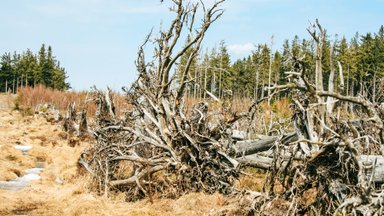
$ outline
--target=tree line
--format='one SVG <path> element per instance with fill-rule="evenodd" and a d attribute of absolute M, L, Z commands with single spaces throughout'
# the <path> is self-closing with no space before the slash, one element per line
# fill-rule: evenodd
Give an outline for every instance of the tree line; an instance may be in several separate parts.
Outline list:
<path fill-rule="evenodd" d="M 193 61 L 189 69 L 189 76 L 188 94 L 196 98 L 207 98 L 207 91 L 221 98 L 229 94 L 242 98 L 252 98 L 259 99 L 265 97 L 268 93 L 265 87 L 287 82 L 285 73 L 292 70 L 291 58 L 302 58 L 308 72 L 308 79 L 313 81 L 315 77 L 316 47 L 313 39 L 301 39 L 296 35 L 292 40 L 285 40 L 281 48 L 273 51 L 272 44 L 257 44 L 251 54 L 244 58 L 231 62 L 227 47 L 224 41 L 220 42 L 219 46 L 198 54 L 198 58 Z M 324 72 L 323 83 L 327 83 L 331 70 L 339 70 L 343 73 L 344 94 L 354 96 L 360 95 L 374 101 L 379 101 L 383 100 L 384 53 L 384 29 L 382 25 L 376 33 L 367 33 L 363 35 L 356 34 L 349 40 L 343 37 L 325 35 L 325 40 L 322 46 L 322 68 Z M 52 47 L 43 44 L 37 54 L 28 49 L 21 54 L 6 52 L 1 56 L 0 65 L 0 92 L 9 91 L 16 92 L 19 86 L 34 86 L 38 84 L 42 84 L 48 87 L 60 90 L 66 90 L 70 88 L 70 84 L 66 81 L 67 77 L 65 69 L 53 54 Z M 177 73 L 183 70 L 185 65 L 192 50 L 187 50 L 179 62 Z M 341 83 L 340 76 L 335 82 Z"/>
<path fill-rule="evenodd" d="M 60 63 L 53 54 L 52 47 L 49 45 L 47 49 L 44 43 L 37 54 L 35 54 L 29 49 L 20 54 L 15 51 L 12 55 L 10 52 L 6 52 L 1 56 L 0 65 L 0 92 L 11 92 L 15 93 L 19 87 L 26 86 L 34 86 L 41 84 L 47 87 L 60 90 L 66 90 L 70 88 L 69 82 L 66 82 L 67 77 L 65 68 L 60 65 Z"/>
<path fill-rule="evenodd" d="M 224 42 L 221 42 L 218 47 L 204 53 L 200 53 L 197 60 L 193 62 L 190 68 L 190 82 L 188 90 L 189 94 L 194 97 L 199 98 L 207 97 L 207 91 L 220 98 L 226 95 L 228 92 L 234 96 L 259 99 L 267 96 L 268 92 L 266 87 L 287 82 L 285 73 L 293 70 L 290 60 L 293 58 L 302 58 L 307 71 L 308 79 L 311 81 L 315 80 L 316 50 L 315 41 L 312 39 L 300 39 L 297 35 L 291 40 L 285 40 L 281 48 L 273 51 L 272 44 L 260 44 L 256 45 L 252 53 L 245 58 L 237 60 L 231 63 L 227 48 Z M 325 38 L 322 44 L 322 51 L 321 60 L 322 64 L 324 89 L 327 90 L 329 76 L 332 70 L 343 75 L 338 77 L 335 82 L 344 84 L 344 94 L 354 96 L 360 95 L 374 101 L 381 101 L 383 98 L 382 92 L 384 72 L 384 27 L 381 25 L 378 32 L 361 35 L 357 33 L 349 40 L 345 37 L 340 37 L 337 35 L 331 37 L 325 33 Z M 187 51 L 179 62 L 178 71 L 182 69 L 189 56 Z"/>

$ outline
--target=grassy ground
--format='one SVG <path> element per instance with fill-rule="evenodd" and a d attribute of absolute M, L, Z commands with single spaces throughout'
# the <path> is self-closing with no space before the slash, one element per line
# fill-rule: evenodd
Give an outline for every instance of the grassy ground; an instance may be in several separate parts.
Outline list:
<path fill-rule="evenodd" d="M 36 161 L 46 161 L 46 167 L 41 175 L 41 179 L 32 182 L 32 187 L 17 191 L 0 190 L 0 215 L 216 215 L 223 209 L 227 209 L 227 214 L 236 214 L 236 210 L 231 213 L 227 198 L 220 194 L 209 195 L 201 193 L 194 193 L 185 195 L 176 200 L 166 199 L 154 199 L 152 204 L 148 199 L 133 203 L 126 203 L 124 194 L 113 194 L 108 197 L 96 195 L 89 188 L 89 176 L 80 173 L 77 166 L 77 160 L 82 150 L 90 145 L 89 141 L 78 141 L 77 146 L 69 145 L 66 136 L 58 125 L 47 122 L 45 118 L 37 115 L 26 115 L 19 111 L 13 109 L 15 96 L 2 94 L 0 98 L 0 180 L 11 180 L 23 175 L 25 169 L 34 167 Z M 263 176 L 251 170 L 246 170 L 253 176 L 242 177 L 237 184 L 238 188 L 243 188 L 260 190 L 263 180 Z M 18 150 L 14 149 L 13 144 L 27 144 L 33 146 L 28 155 L 24 155 Z"/>
<path fill-rule="evenodd" d="M 41 85 L 34 87 L 20 87 L 18 90 L 18 94 L 15 99 L 15 103 L 16 107 L 23 111 L 24 114 L 30 114 L 32 108 L 38 105 L 43 104 L 51 104 L 56 108 L 60 110 L 66 110 L 70 104 L 75 103 L 77 107 L 82 108 L 84 105 L 88 92 L 64 92 L 48 88 Z M 126 109 L 128 108 L 125 102 L 124 96 L 117 92 L 113 92 L 114 103 L 117 108 L 116 110 L 118 115 Z M 90 117 L 95 115 L 96 108 L 94 103 L 89 103 L 88 107 L 87 112 Z"/>

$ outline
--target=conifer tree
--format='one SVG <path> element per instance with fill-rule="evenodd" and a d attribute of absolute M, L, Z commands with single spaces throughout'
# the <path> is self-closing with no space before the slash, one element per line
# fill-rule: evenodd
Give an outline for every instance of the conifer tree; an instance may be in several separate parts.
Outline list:
<path fill-rule="evenodd" d="M 70 88 L 70 84 L 66 82 L 67 78 L 65 68 L 61 67 L 59 62 L 55 58 L 53 54 L 52 47 L 49 45 L 47 50 L 43 43 L 37 55 L 34 54 L 28 49 L 21 54 L 15 53 L 12 55 L 8 52 L 2 55 L 0 63 L 0 92 L 11 90 L 15 93 L 20 86 L 34 86 L 38 84 L 42 84 L 48 87 L 62 90 L 66 90 Z"/>

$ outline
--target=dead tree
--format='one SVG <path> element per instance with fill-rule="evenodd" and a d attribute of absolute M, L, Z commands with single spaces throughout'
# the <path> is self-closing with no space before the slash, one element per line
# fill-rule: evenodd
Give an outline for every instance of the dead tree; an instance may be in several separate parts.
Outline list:
<path fill-rule="evenodd" d="M 76 107 L 75 103 L 71 103 L 73 104 L 69 104 L 68 107 L 66 114 L 63 120 L 63 127 L 64 131 L 65 131 L 71 135 L 75 133 L 78 129 L 77 129 L 78 127 L 76 123 L 77 116 L 76 111 Z"/>
<path fill-rule="evenodd" d="M 292 105 L 294 126 L 298 139 L 284 142 L 281 136 L 274 139 L 272 150 L 272 158 L 259 155 L 249 155 L 238 159 L 251 165 L 265 168 L 270 170 L 264 189 L 264 193 L 249 193 L 253 196 L 244 196 L 249 202 L 249 212 L 260 214 L 274 204 L 272 200 L 279 199 L 287 205 L 287 215 L 356 215 L 382 215 L 384 211 L 384 191 L 382 187 L 383 175 L 381 166 L 383 162 L 383 117 L 381 108 L 367 99 L 359 97 L 347 96 L 331 91 L 326 91 L 319 85 L 318 78 L 314 85 L 308 81 L 308 72 L 306 67 L 299 57 L 293 57 L 292 62 L 294 70 L 286 73 L 291 81 L 284 85 L 274 86 L 270 90 L 280 90 L 285 89 L 292 92 Z M 361 107 L 362 112 L 358 115 L 361 119 L 352 120 L 336 115 L 330 112 L 323 116 L 324 106 L 322 98 L 329 97 L 339 101 L 352 103 Z M 319 72 L 320 62 L 316 62 L 316 72 Z M 315 38 L 318 48 L 321 40 Z M 312 197 L 312 201 L 307 203 L 308 197 Z M 318 28 L 323 32 L 321 27 L 316 20 Z M 315 32 L 310 32 L 312 36 L 316 36 Z"/>
<path fill-rule="evenodd" d="M 68 108 L 66 113 L 63 119 L 62 126 L 64 131 L 68 133 L 69 137 L 75 136 L 73 137 L 83 138 L 88 137 L 89 133 L 89 129 L 87 119 L 87 118 L 87 117 L 88 95 L 83 106 L 79 115 L 76 110 L 76 104 L 74 103 L 68 105 Z"/>
<path fill-rule="evenodd" d="M 322 60 L 323 52 L 325 44 L 325 33 L 326 35 L 325 28 L 324 30 L 317 19 L 316 18 L 316 22 L 309 28 L 307 30 L 312 37 L 316 45 L 316 55 L 315 60 L 316 58 L 315 77 L 315 87 L 318 91 L 322 91 L 324 90 L 323 79 L 323 71 Z M 317 115 L 319 116 L 320 120 L 323 121 L 325 120 L 325 114 L 326 108 L 324 104 L 324 98 L 318 96 L 317 99 L 318 107 L 318 111 Z M 319 139 L 323 132 L 322 127 L 317 128 L 319 133 L 310 132 L 312 133 L 312 138 L 317 141 Z M 315 121 L 317 120 L 312 117 L 317 114 L 312 113 L 312 109 L 308 109 L 307 116 L 308 114 L 309 119 L 313 119 Z M 318 125 L 314 122 L 308 122 L 309 124 L 313 124 Z M 318 30 L 319 32 L 316 31 Z"/>
<path fill-rule="evenodd" d="M 177 15 L 166 31 L 161 31 L 158 37 L 154 39 L 155 45 L 154 60 L 147 62 L 144 55 L 144 46 L 150 39 L 150 34 L 139 49 L 136 65 L 139 76 L 130 89 L 125 89 L 127 101 L 131 108 L 122 118 L 116 118 L 112 101 L 108 95 L 100 91 L 96 91 L 94 95 L 97 102 L 97 126 L 94 132 L 96 139 L 96 144 L 82 155 L 80 162 L 93 176 L 100 192 L 106 193 L 110 190 L 122 190 L 127 192 L 129 200 L 136 200 L 145 197 L 151 197 L 156 194 L 163 197 L 175 197 L 190 191 L 197 191 L 230 193 L 239 174 L 238 162 L 230 157 L 231 152 L 231 125 L 239 119 L 238 115 L 227 115 L 221 114 L 214 118 L 208 115 L 208 103 L 204 102 L 195 105 L 191 114 L 187 114 L 184 106 L 184 97 L 188 83 L 192 81 L 190 77 L 190 66 L 199 51 L 205 35 L 210 26 L 222 15 L 223 11 L 220 7 L 224 0 L 216 1 L 211 7 L 207 7 L 202 3 L 186 3 L 182 0 L 173 0 L 174 5 L 170 10 Z M 179 86 L 174 87 L 175 75 L 172 71 L 182 55 L 188 51 L 189 55 L 181 73 Z M 178 44 L 182 35 L 186 31 L 190 40 L 177 52 Z M 196 27 L 197 16 L 201 11 L 204 16 L 200 25 Z M 210 96 L 215 97 L 212 93 L 207 92 Z"/>

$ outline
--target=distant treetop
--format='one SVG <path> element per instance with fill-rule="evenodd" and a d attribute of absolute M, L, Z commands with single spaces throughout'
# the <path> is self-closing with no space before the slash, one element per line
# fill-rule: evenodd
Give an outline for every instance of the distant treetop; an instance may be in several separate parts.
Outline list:
<path fill-rule="evenodd" d="M 68 90 L 71 86 L 66 81 L 67 78 L 65 68 L 60 65 L 60 63 L 53 54 L 52 47 L 50 46 L 46 47 L 43 43 L 37 55 L 28 49 L 21 54 L 15 52 L 12 54 L 9 52 L 4 53 L 1 57 L 0 62 L 0 92 L 11 91 L 15 93 L 18 87 L 25 86 L 34 86 L 38 84 L 42 84 L 53 89 L 64 90 Z"/>

